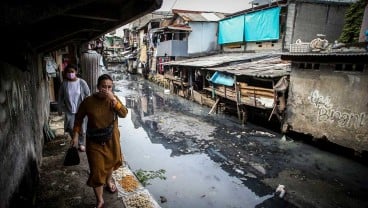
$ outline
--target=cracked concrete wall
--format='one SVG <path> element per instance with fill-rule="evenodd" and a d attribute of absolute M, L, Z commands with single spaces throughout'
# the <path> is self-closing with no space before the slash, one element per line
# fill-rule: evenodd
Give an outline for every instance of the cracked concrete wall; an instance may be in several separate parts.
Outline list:
<path fill-rule="evenodd" d="M 316 34 L 325 34 L 328 41 L 331 42 L 338 39 L 342 31 L 344 25 L 345 19 L 345 13 L 349 6 L 350 5 L 327 4 L 323 4 L 303 2 L 296 3 L 291 3 L 288 7 L 286 30 L 285 39 L 285 43 L 284 47 L 288 50 L 290 44 L 295 42 L 297 39 L 301 39 L 304 42 L 309 42 L 316 38 L 317 38 Z"/>
<path fill-rule="evenodd" d="M 11 199 L 15 200 L 19 204 L 19 199 L 32 201 L 32 190 L 34 193 L 38 178 L 38 169 L 40 165 L 42 156 L 42 148 L 44 139 L 43 132 L 43 126 L 47 121 L 49 113 L 49 102 L 48 83 L 46 80 L 46 71 L 42 69 L 42 63 L 38 57 L 29 57 L 32 61 L 28 64 L 27 69 L 20 69 L 4 62 L 0 61 L 0 158 L 1 165 L 0 178 L 0 207 L 8 207 Z"/>
<path fill-rule="evenodd" d="M 290 83 L 287 108 L 286 119 L 285 123 L 292 131 L 311 135 L 316 138 L 325 138 L 334 143 L 353 149 L 357 151 L 368 150 L 368 73 L 367 66 L 363 72 L 342 71 L 338 72 L 326 68 L 318 70 L 307 69 L 309 70 L 298 69 L 294 63 L 290 77 Z"/>

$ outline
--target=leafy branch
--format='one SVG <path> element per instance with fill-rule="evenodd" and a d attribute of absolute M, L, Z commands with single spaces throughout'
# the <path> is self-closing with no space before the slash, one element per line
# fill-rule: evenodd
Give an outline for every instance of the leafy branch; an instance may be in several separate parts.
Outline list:
<path fill-rule="evenodd" d="M 141 183 L 144 186 L 150 185 L 150 183 L 148 181 L 152 179 L 158 178 L 162 180 L 166 180 L 165 173 L 167 172 L 163 169 L 162 169 L 155 171 L 150 170 L 150 171 L 139 169 L 135 172 L 135 174 L 137 178 Z"/>

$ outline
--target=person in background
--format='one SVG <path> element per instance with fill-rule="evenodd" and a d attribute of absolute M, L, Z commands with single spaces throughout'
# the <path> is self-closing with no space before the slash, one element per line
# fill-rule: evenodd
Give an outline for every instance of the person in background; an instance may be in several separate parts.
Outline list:
<path fill-rule="evenodd" d="M 60 116 L 64 111 L 64 131 L 69 133 L 69 135 L 73 138 L 73 134 L 72 130 L 74 125 L 75 115 L 79 106 L 86 97 L 90 95 L 90 90 L 86 82 L 82 79 L 77 77 L 77 67 L 72 64 L 68 64 L 64 70 L 64 79 L 59 89 L 58 104 L 58 112 Z M 86 119 L 83 124 L 82 132 L 84 133 L 79 134 L 78 149 L 83 152 L 85 151 L 85 143 Z"/>
<path fill-rule="evenodd" d="M 73 132 L 74 137 L 71 142 L 72 147 L 76 145 L 78 141 L 78 136 L 81 132 L 82 123 L 84 118 L 87 116 L 87 132 L 91 129 L 100 129 L 108 126 L 113 125 L 112 135 L 109 140 L 103 142 L 94 140 L 87 134 L 86 141 L 86 152 L 90 170 L 89 177 L 87 181 L 87 185 L 93 188 L 96 199 L 96 207 L 100 208 L 104 206 L 103 192 L 104 188 L 110 193 L 114 193 L 118 190 L 112 177 L 113 171 L 119 168 L 123 163 L 120 142 L 120 133 L 118 127 L 118 121 L 117 117 L 126 117 L 128 110 L 117 97 L 112 93 L 113 85 L 113 79 L 108 74 L 103 74 L 98 78 L 97 85 L 98 91 L 85 99 L 80 105 L 76 115 Z"/>
<path fill-rule="evenodd" d="M 86 44 L 88 45 L 83 45 L 81 57 L 81 65 L 82 77 L 87 83 L 90 88 L 92 93 L 94 93 L 98 90 L 96 86 L 98 77 L 104 72 L 105 68 L 104 64 L 103 63 L 103 56 L 100 54 L 95 50 L 93 50 L 94 46 L 90 43 Z"/>

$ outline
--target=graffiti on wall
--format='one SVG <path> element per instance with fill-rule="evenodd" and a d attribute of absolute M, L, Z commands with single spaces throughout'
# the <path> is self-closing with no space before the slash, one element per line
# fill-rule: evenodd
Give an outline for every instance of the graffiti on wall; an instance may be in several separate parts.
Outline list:
<path fill-rule="evenodd" d="M 308 98 L 312 105 L 314 105 L 318 109 L 317 122 L 328 122 L 332 124 L 335 123 L 338 127 L 347 128 L 359 129 L 367 125 L 368 115 L 367 117 L 367 112 L 353 112 L 341 111 L 334 107 L 329 96 L 325 96 L 321 95 L 319 91 L 315 89 Z"/>

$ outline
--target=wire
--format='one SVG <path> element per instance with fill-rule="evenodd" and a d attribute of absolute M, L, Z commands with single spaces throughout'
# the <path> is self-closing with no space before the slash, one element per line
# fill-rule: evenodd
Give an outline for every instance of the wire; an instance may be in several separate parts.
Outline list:
<path fill-rule="evenodd" d="M 169 11 L 167 11 L 167 14 L 163 17 L 165 18 L 171 13 L 173 8 L 176 4 L 178 0 L 175 0 Z"/>
<path fill-rule="evenodd" d="M 170 10 L 172 10 L 175 5 L 176 4 L 178 0 L 175 0 L 175 1 L 172 6 Z"/>

